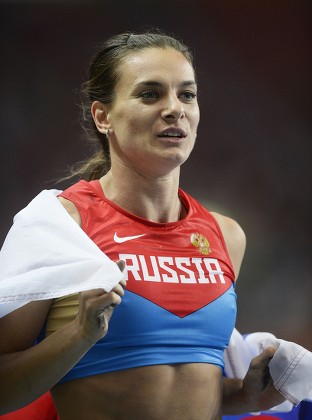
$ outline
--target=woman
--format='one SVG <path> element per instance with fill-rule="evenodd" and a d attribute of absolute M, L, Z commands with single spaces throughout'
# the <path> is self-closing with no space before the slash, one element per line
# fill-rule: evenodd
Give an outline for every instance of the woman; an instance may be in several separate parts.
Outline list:
<path fill-rule="evenodd" d="M 175 39 L 159 33 L 132 34 L 126 33 L 111 38 L 103 45 L 90 66 L 90 78 L 83 88 L 86 94 L 85 117 L 103 149 L 76 173 L 89 180 L 77 183 L 61 194 L 59 199 L 71 216 L 101 249 L 124 270 L 127 289 L 124 296 L 125 280 L 121 281 L 110 294 L 98 289 L 52 301 L 33 302 L 3 318 L 1 326 L 7 330 L 8 340 L 1 344 L 2 378 L 7 377 L 3 396 L 8 410 L 13 410 L 41 395 L 50 388 L 61 419 L 217 419 L 224 413 L 240 413 L 264 409 L 283 401 L 281 395 L 275 390 L 269 377 L 267 365 L 275 351 L 271 347 L 253 361 L 245 380 L 222 380 L 223 353 L 235 324 L 236 302 L 234 287 L 245 249 L 245 235 L 235 221 L 215 213 L 210 213 L 179 187 L 180 166 L 189 156 L 194 146 L 199 118 L 197 86 L 191 54 L 185 46 Z M 42 329 L 43 340 L 37 346 L 31 347 Z M 23 319 L 22 328 L 18 320 Z"/>

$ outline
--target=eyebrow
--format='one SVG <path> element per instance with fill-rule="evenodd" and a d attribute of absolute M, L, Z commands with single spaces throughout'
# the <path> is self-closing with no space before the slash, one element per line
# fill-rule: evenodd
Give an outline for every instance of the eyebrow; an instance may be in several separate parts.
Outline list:
<path fill-rule="evenodd" d="M 157 87 L 162 87 L 163 85 L 163 84 L 157 81 L 150 80 L 152 81 L 146 80 L 148 81 L 143 81 L 138 83 L 136 86 Z M 179 84 L 179 87 L 195 86 L 197 85 L 195 81 L 193 80 L 188 80 Z"/>

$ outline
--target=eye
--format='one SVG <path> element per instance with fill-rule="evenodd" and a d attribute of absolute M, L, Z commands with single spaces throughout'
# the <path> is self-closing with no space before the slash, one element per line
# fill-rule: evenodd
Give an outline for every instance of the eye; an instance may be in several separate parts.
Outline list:
<path fill-rule="evenodd" d="M 140 94 L 140 97 L 145 100 L 149 100 L 158 99 L 159 97 L 159 93 L 155 91 L 151 90 L 147 90 L 149 91 L 146 91 Z"/>
<path fill-rule="evenodd" d="M 180 98 L 186 102 L 190 102 L 194 100 L 197 96 L 195 92 L 190 91 L 187 91 L 183 92 L 180 96 Z"/>

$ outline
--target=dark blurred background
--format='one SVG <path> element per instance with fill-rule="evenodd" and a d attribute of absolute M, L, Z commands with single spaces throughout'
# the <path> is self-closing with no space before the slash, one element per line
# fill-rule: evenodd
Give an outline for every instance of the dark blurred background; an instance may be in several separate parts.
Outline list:
<path fill-rule="evenodd" d="M 89 59 L 96 44 L 110 35 L 129 30 L 140 31 L 154 25 L 182 38 L 194 50 L 200 90 L 201 122 L 196 148 L 182 171 L 182 186 L 209 207 L 236 219 L 246 232 L 248 243 L 246 255 L 237 287 L 238 299 L 238 329 L 242 332 L 269 331 L 281 338 L 297 342 L 312 350 L 311 209 L 311 10 L 309 1 L 265 0 L 254 1 L 160 0 L 58 1 L 0 0 L 1 62 L 0 71 L 1 189 L 0 238 L 2 243 L 16 213 L 43 189 L 56 187 L 53 180 L 64 175 L 69 166 L 89 155 L 86 143 L 82 140 L 76 91 L 83 80 Z M 64 182 L 56 188 L 66 188 Z"/>

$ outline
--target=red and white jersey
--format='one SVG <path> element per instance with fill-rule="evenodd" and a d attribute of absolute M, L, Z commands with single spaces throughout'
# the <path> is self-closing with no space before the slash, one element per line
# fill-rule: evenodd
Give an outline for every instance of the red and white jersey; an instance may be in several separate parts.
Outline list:
<path fill-rule="evenodd" d="M 223 352 L 228 342 L 235 324 L 236 312 L 236 297 L 234 289 L 234 272 L 221 231 L 214 217 L 198 202 L 180 189 L 178 193 L 188 213 L 184 219 L 170 223 L 155 223 L 129 213 L 106 198 L 99 181 L 80 181 L 62 193 L 61 196 L 73 202 L 79 211 L 82 222 L 82 228 L 104 253 L 113 260 L 123 259 L 126 263 L 125 275 L 127 279 L 127 289 L 121 304 L 115 310 L 111 320 L 108 334 L 93 347 L 64 380 L 107 371 L 154 364 L 205 362 L 216 364 L 223 368 Z M 105 358 L 97 363 L 98 357 Z"/>

